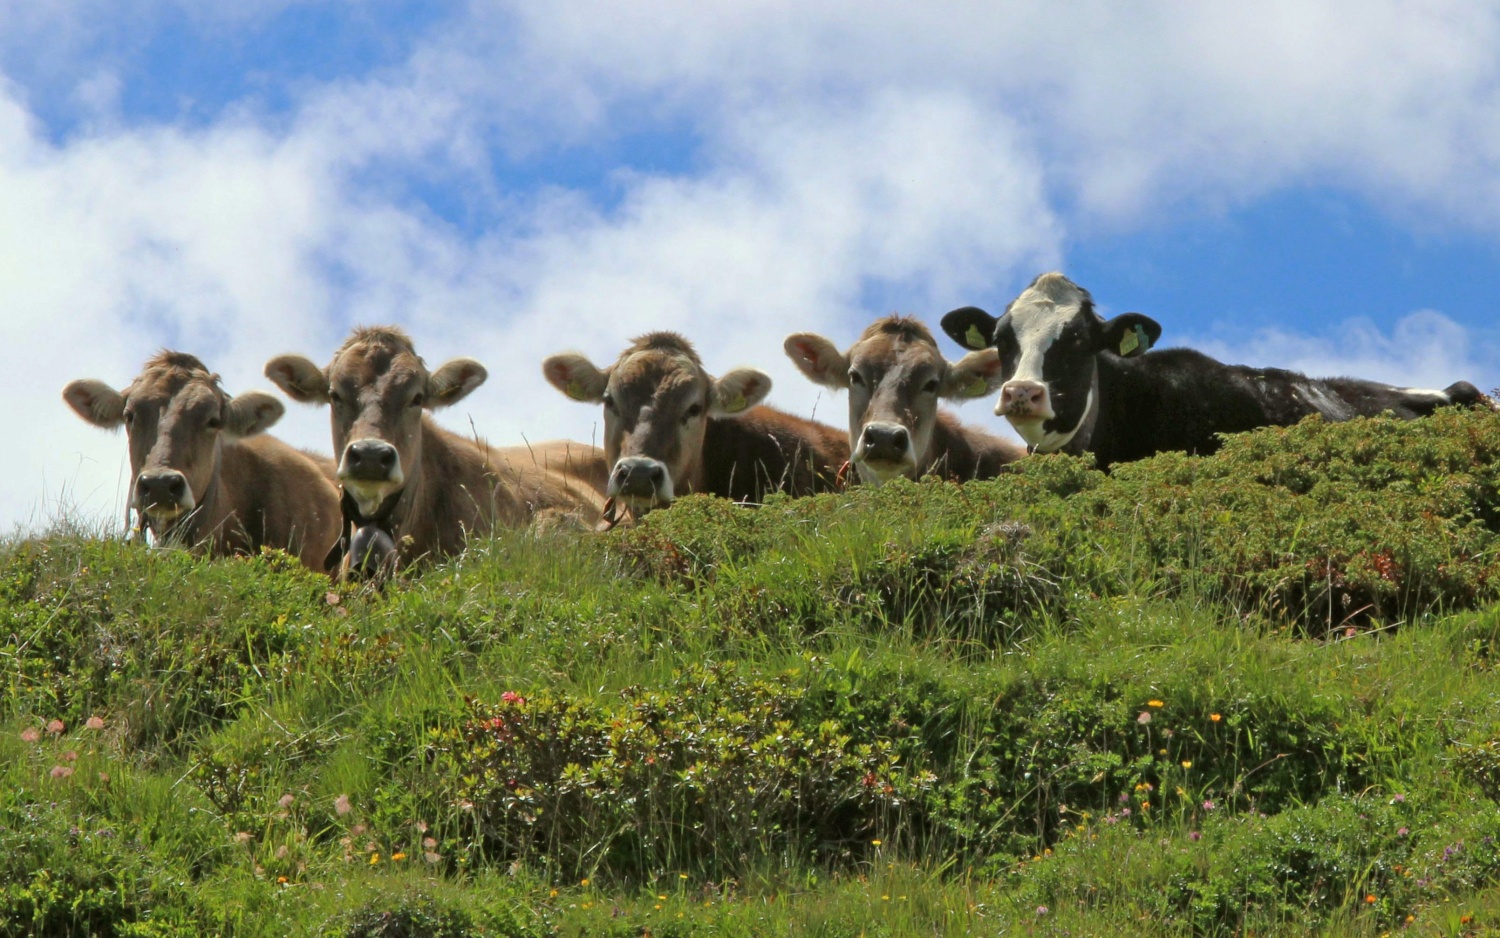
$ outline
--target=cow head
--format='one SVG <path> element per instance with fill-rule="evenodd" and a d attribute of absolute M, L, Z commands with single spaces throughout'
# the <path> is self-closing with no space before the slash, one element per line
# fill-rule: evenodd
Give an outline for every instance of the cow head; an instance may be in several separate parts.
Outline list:
<path fill-rule="evenodd" d="M 657 332 L 637 338 L 612 366 L 601 370 L 579 353 L 566 353 L 547 357 L 542 366 L 547 381 L 574 400 L 604 404 L 604 450 L 612 468 L 606 492 L 638 514 L 670 503 L 676 496 L 702 489 L 703 449 L 708 417 L 737 415 L 763 400 L 772 385 L 769 376 L 755 369 L 735 369 L 717 380 L 707 373 L 689 342 L 674 333 Z"/>
<path fill-rule="evenodd" d="M 1089 293 L 1059 273 L 1042 274 L 996 318 L 973 306 L 955 310 L 943 317 L 942 328 L 954 340 L 971 349 L 993 347 L 998 351 L 1004 379 L 996 409 L 1037 452 L 1051 452 L 1065 448 L 1097 414 L 1097 357 L 1101 355 L 1132 357 L 1144 353 L 1160 338 L 1161 326 L 1144 314 L 1129 312 L 1106 321 L 1096 312 Z"/>
<path fill-rule="evenodd" d="M 796 333 L 785 339 L 784 348 L 797 367 L 813 382 L 837 390 L 848 390 L 851 458 L 863 482 L 877 484 L 899 476 L 914 478 L 932 466 L 931 444 L 940 398 L 971 398 L 986 395 L 1000 385 L 1000 363 L 995 349 L 975 350 L 954 364 L 944 360 L 930 331 L 919 320 L 891 315 L 872 324 L 846 353 L 840 353 L 830 340 L 812 333 Z"/>
<path fill-rule="evenodd" d="M 132 475 L 131 504 L 151 529 L 160 535 L 203 504 L 216 480 L 220 442 L 224 436 L 243 437 L 259 433 L 274 425 L 285 410 L 279 401 L 268 393 L 253 391 L 231 398 L 219 387 L 219 378 L 193 356 L 164 350 L 149 361 L 140 375 L 122 392 L 98 380 L 76 380 L 65 386 L 63 397 L 73 410 L 90 423 L 106 429 L 126 427 Z"/>
<path fill-rule="evenodd" d="M 405 333 L 393 327 L 357 328 L 323 370 L 302 356 L 284 355 L 267 362 L 265 374 L 293 399 L 306 403 L 331 405 L 332 439 L 340 484 L 364 516 L 374 517 L 384 502 L 401 493 L 421 460 L 422 423 L 424 412 L 457 403 L 485 381 L 488 372 L 478 362 L 465 358 L 453 359 L 430 373 Z"/>

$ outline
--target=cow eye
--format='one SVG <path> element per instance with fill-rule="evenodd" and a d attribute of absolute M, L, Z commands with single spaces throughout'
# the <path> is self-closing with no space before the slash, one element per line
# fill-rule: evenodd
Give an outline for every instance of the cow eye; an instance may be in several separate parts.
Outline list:
<path fill-rule="evenodd" d="M 409 406 L 420 408 L 425 404 L 425 395 L 421 393 L 417 393 L 412 399 Z"/>
<path fill-rule="evenodd" d="M 222 418 L 217 415 L 208 418 L 205 425 L 209 430 L 217 430 L 222 428 L 223 424 Z"/>
<path fill-rule="evenodd" d="M 852 386 L 860 386 L 864 384 L 864 380 L 857 370 L 851 370 L 849 373 L 849 381 Z"/>
<path fill-rule="evenodd" d="M 939 382 L 937 378 L 931 378 L 923 384 L 922 389 L 923 393 L 936 394 L 939 388 Z"/>
<path fill-rule="evenodd" d="M 603 396 L 602 401 L 606 410 L 613 412 L 616 408 L 615 402 L 612 396 L 607 391 Z"/>
<path fill-rule="evenodd" d="M 133 425 L 135 418 L 135 411 L 128 410 L 124 412 L 123 418 L 127 427 Z"/>
<path fill-rule="evenodd" d="M 702 403 L 695 403 L 686 410 L 682 421 L 686 423 L 700 416 L 703 412 L 704 408 Z"/>

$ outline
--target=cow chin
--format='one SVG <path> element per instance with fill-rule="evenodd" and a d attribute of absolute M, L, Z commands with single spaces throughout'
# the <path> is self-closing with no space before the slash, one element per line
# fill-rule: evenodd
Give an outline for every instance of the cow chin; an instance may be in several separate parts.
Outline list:
<path fill-rule="evenodd" d="M 1066 446 L 1078 434 L 1078 424 L 1067 430 L 1047 430 L 1048 421 L 1036 417 L 1022 418 L 1008 416 L 1007 419 L 1015 430 L 1034 452 L 1044 453 L 1055 452 Z"/>
<path fill-rule="evenodd" d="M 386 500 L 401 491 L 404 484 L 404 478 L 384 481 L 377 481 L 341 478 L 340 482 L 344 491 L 353 498 L 362 516 L 373 517 Z"/>
<path fill-rule="evenodd" d="M 911 477 L 915 471 L 916 465 L 911 459 L 893 460 L 876 460 L 855 458 L 853 461 L 863 481 L 868 484 L 879 485 L 901 477 Z"/>
<path fill-rule="evenodd" d="M 614 497 L 629 510 L 637 519 L 652 510 L 670 507 L 673 501 L 670 497 L 619 495 Z"/>
<path fill-rule="evenodd" d="M 137 511 L 141 513 L 153 526 L 164 527 L 175 522 L 193 510 L 194 506 L 190 493 L 186 500 L 186 504 L 181 503 L 172 505 L 156 504 L 149 506 L 137 506 Z"/>

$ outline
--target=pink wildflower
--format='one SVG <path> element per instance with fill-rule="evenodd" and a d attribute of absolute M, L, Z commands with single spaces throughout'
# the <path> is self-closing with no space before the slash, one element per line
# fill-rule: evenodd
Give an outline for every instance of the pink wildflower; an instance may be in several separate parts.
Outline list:
<path fill-rule="evenodd" d="M 348 814 L 351 809 L 350 800 L 346 794 L 341 794 L 334 800 L 334 806 L 337 814 L 341 816 Z"/>
<path fill-rule="evenodd" d="M 103 729 L 105 724 L 103 719 L 98 716 L 92 716 L 86 721 L 85 725 L 88 729 L 95 730 Z"/>
<path fill-rule="evenodd" d="M 40 739 L 40 731 L 34 727 L 29 727 L 21 732 L 20 736 L 23 742 L 34 743 Z"/>
<path fill-rule="evenodd" d="M 286 793 L 278 801 L 279 806 L 284 809 L 290 807 L 295 802 L 295 798 L 291 793 Z"/>
<path fill-rule="evenodd" d="M 1138 715 L 1137 720 L 1138 724 L 1149 724 L 1152 719 L 1152 715 L 1150 711 L 1143 711 Z"/>
<path fill-rule="evenodd" d="M 65 726 L 64 722 L 58 719 L 54 719 L 49 722 L 46 727 L 47 731 L 55 735 L 60 734 L 65 730 Z"/>
<path fill-rule="evenodd" d="M 66 778 L 72 775 L 75 771 L 73 767 L 58 765 L 52 768 L 50 775 L 53 779 Z"/>

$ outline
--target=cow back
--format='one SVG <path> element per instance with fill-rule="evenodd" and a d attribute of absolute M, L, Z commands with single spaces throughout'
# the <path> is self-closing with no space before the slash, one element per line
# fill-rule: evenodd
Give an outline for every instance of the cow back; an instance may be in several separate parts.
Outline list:
<path fill-rule="evenodd" d="M 782 491 L 797 497 L 835 490 L 841 468 L 850 458 L 846 432 L 759 405 L 739 416 L 710 418 L 705 434 L 703 455 L 705 492 L 739 501 L 761 502 L 768 493 Z"/>

